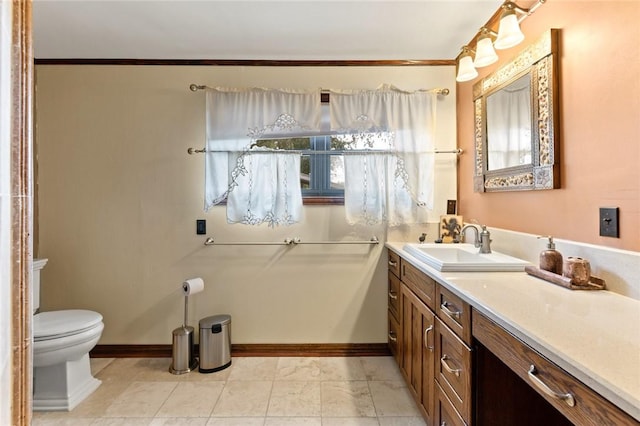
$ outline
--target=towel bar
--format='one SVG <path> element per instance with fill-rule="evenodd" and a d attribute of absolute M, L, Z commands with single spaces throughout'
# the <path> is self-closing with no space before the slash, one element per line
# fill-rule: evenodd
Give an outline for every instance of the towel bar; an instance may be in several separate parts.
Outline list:
<path fill-rule="evenodd" d="M 303 241 L 299 238 L 287 238 L 283 241 L 277 242 L 216 242 L 212 237 L 208 237 L 203 244 L 207 246 L 214 245 L 301 245 L 305 244 L 312 245 L 337 244 L 337 245 L 352 244 L 369 244 L 376 245 L 380 243 L 379 239 L 374 235 L 370 240 L 366 241 Z"/>

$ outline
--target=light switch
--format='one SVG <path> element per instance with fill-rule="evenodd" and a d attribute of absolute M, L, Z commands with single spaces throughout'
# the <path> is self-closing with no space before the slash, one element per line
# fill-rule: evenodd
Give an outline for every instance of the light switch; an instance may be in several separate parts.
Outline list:
<path fill-rule="evenodd" d="M 600 236 L 603 236 L 619 238 L 619 208 L 600 208 Z"/>

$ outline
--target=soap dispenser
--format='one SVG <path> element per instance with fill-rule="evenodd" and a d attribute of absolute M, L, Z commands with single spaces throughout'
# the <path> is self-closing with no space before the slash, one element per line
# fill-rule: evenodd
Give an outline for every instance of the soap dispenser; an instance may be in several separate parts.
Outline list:
<path fill-rule="evenodd" d="M 555 250 L 555 246 L 552 236 L 539 236 L 538 238 L 548 238 L 547 249 L 540 253 L 539 264 L 540 269 L 545 270 L 562 276 L 563 270 L 563 259 L 562 255 L 559 251 Z"/>

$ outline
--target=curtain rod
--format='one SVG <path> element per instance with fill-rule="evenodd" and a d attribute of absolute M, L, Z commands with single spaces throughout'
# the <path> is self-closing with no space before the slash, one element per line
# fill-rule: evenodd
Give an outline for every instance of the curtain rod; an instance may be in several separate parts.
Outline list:
<path fill-rule="evenodd" d="M 204 90 L 211 87 L 204 85 L 198 85 L 193 83 L 188 87 L 191 91 L 195 92 L 199 90 Z M 436 89 L 432 89 L 433 91 L 434 91 L 439 95 L 446 96 L 450 94 L 450 90 L 447 88 L 438 88 Z M 330 93 L 330 89 L 323 89 L 320 91 L 324 94 L 328 94 Z M 428 91 L 432 91 L 430 90 L 425 90 Z"/>
<path fill-rule="evenodd" d="M 230 153 L 234 152 L 237 153 L 260 154 L 285 153 L 297 153 L 309 155 L 314 154 L 329 154 L 340 155 L 353 153 L 354 154 L 383 154 L 392 153 L 392 151 L 370 150 L 346 150 L 338 152 L 330 150 L 281 150 L 207 150 L 206 148 L 200 149 L 196 149 L 191 147 L 186 150 L 189 155 L 204 153 L 213 153 L 217 152 L 224 153 Z M 425 152 L 423 153 L 444 154 L 452 154 L 461 155 L 464 151 L 460 148 L 452 150 L 436 150 Z"/>

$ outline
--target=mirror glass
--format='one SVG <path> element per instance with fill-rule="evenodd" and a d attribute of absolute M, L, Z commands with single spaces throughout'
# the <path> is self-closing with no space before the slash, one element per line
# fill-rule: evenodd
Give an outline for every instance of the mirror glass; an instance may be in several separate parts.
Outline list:
<path fill-rule="evenodd" d="M 550 29 L 509 62 L 475 84 L 473 88 L 474 102 L 474 140 L 475 150 L 474 191 L 479 192 L 537 190 L 560 188 L 558 97 L 558 29 Z"/>
<path fill-rule="evenodd" d="M 531 74 L 527 73 L 513 82 L 487 96 L 486 103 L 487 131 L 487 170 L 495 170 L 518 166 L 532 164 L 532 132 L 531 85 Z"/>

